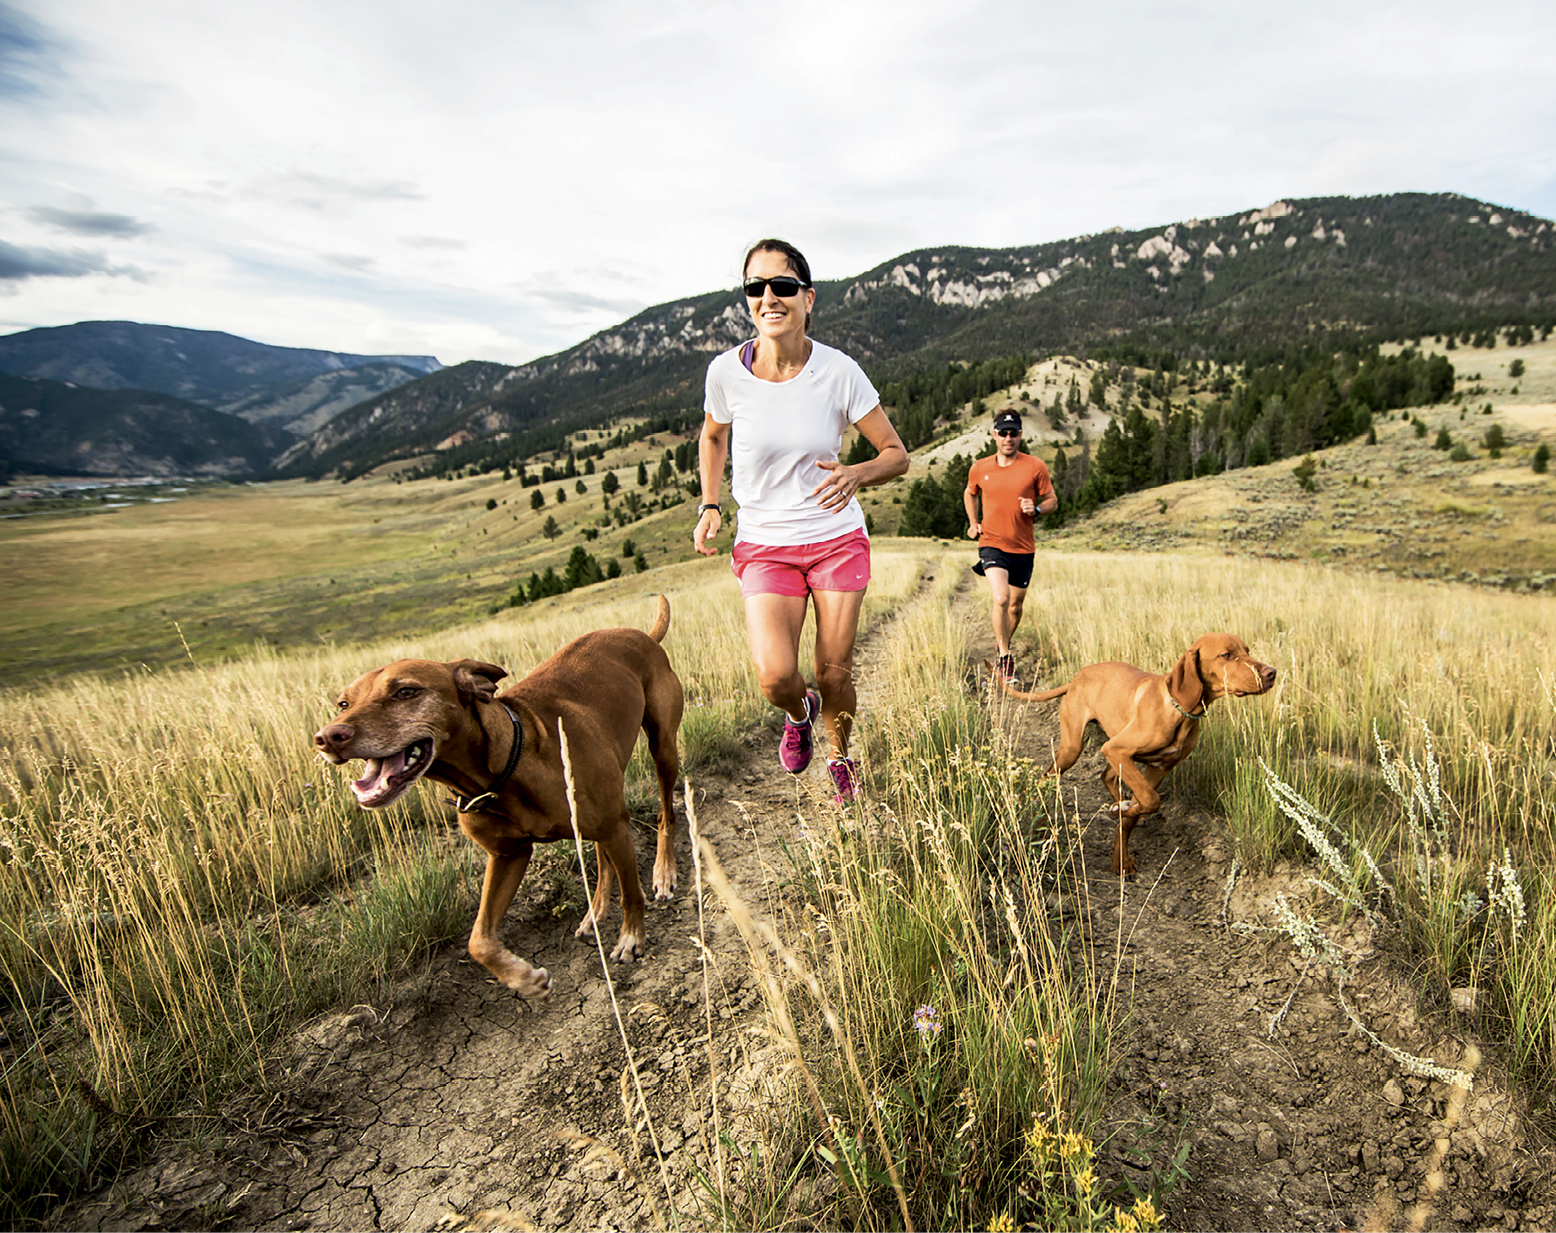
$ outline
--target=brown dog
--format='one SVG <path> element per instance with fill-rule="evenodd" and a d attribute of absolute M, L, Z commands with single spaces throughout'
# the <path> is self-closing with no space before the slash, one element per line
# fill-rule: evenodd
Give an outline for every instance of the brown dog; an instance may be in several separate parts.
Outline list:
<path fill-rule="evenodd" d="M 640 728 L 646 733 L 662 796 L 653 884 L 658 899 L 669 899 L 676 886 L 673 792 L 678 770 L 677 734 L 684 706 L 683 688 L 660 644 L 669 627 L 670 605 L 662 594 L 653 630 L 609 629 L 578 637 L 500 695 L 494 686 L 508 674 L 500 667 L 466 658 L 446 663 L 404 659 L 361 675 L 340 695 L 337 718 L 314 736 L 322 757 L 335 764 L 366 758 L 366 774 L 351 785 L 362 808 L 386 807 L 424 776 L 453 790 L 462 830 L 490 856 L 468 951 L 505 985 L 527 996 L 549 997 L 551 981 L 546 969 L 530 965 L 501 946 L 496 932 L 530 861 L 533 843 L 573 838 L 559 735 L 564 728 L 572 767 L 579 834 L 597 844 L 597 887 L 577 936 L 591 936 L 607 910 L 613 873 L 621 885 L 623 925 L 612 960 L 637 959 L 645 943 L 644 900 L 624 795 L 624 774 Z"/>
<path fill-rule="evenodd" d="M 1253 659 L 1245 642 L 1231 635 L 1217 633 L 1198 638 L 1168 674 L 1153 675 L 1124 662 L 1097 663 L 1082 668 L 1068 684 L 1044 691 L 1020 692 L 995 674 L 1005 692 L 1014 698 L 1040 702 L 1063 696 L 1060 708 L 1060 743 L 1048 775 L 1062 774 L 1079 759 L 1087 722 L 1096 721 L 1110 739 L 1101 747 L 1106 761 L 1101 777 L 1114 798 L 1119 816 L 1111 864 L 1112 873 L 1134 874 L 1137 866 L 1127 849 L 1130 832 L 1141 818 L 1159 811 L 1161 800 L 1157 787 L 1168 772 L 1191 753 L 1199 739 L 1200 722 L 1210 702 L 1222 697 L 1260 694 L 1273 687 L 1276 669 Z M 1133 802 L 1125 803 L 1121 781 L 1133 792 Z"/>

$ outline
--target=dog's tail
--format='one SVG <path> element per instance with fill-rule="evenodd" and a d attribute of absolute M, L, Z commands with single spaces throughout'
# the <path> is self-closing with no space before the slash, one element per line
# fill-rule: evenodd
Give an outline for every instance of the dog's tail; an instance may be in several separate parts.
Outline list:
<path fill-rule="evenodd" d="M 648 635 L 658 642 L 662 642 L 670 626 L 670 605 L 666 596 L 662 592 L 658 597 L 658 608 L 655 621 Z"/>
<path fill-rule="evenodd" d="M 1070 683 L 1045 691 L 1029 692 L 1019 691 L 1011 686 L 989 661 L 984 660 L 984 666 L 1006 694 L 1016 699 L 1028 701 L 1047 701 L 1064 695 L 1070 687 Z"/>

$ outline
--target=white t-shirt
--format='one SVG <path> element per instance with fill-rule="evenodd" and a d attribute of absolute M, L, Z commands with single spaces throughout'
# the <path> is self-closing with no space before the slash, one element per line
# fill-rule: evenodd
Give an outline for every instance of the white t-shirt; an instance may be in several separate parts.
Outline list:
<path fill-rule="evenodd" d="M 811 355 L 800 373 L 784 383 L 761 380 L 742 364 L 739 346 L 720 354 L 708 365 L 704 409 L 716 422 L 731 424 L 732 493 L 739 506 L 736 541 L 783 547 L 823 542 L 866 527 L 864 513 L 856 498 L 835 512 L 822 509 L 813 492 L 829 475 L 817 462 L 838 460 L 843 431 L 880 405 L 879 395 L 858 364 L 839 350 L 812 341 Z"/>

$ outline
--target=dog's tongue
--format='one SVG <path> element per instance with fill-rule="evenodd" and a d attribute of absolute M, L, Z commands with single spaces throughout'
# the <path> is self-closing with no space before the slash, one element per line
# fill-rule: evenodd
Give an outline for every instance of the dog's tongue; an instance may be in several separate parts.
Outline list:
<path fill-rule="evenodd" d="M 365 766 L 365 772 L 362 778 L 352 782 L 351 787 L 361 805 L 389 791 L 391 779 L 404 770 L 405 755 L 403 750 L 387 759 L 368 759 Z"/>

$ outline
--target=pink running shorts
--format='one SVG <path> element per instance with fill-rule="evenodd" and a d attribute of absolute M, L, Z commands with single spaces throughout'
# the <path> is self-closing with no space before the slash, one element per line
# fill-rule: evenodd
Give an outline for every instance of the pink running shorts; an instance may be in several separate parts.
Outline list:
<path fill-rule="evenodd" d="M 732 551 L 732 569 L 740 582 L 743 598 L 761 594 L 775 594 L 802 597 L 815 590 L 852 592 L 866 590 L 871 574 L 869 539 L 864 530 L 860 529 L 830 540 L 806 545 L 772 546 L 742 542 L 736 543 Z"/>

